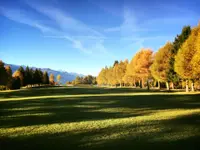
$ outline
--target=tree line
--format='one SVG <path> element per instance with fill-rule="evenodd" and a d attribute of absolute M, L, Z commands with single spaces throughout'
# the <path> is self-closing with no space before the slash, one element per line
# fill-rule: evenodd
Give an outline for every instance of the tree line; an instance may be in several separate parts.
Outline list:
<path fill-rule="evenodd" d="M 163 47 L 159 48 L 157 52 L 154 53 L 151 49 L 147 49 L 143 48 L 135 54 L 130 62 L 128 60 L 117 62 L 119 61 L 115 61 L 113 66 L 109 67 L 102 68 L 97 78 L 98 85 L 115 86 L 119 85 L 120 86 L 125 85 L 145 87 L 150 88 L 150 86 L 156 86 L 159 88 L 164 85 L 168 90 L 171 88 L 186 88 L 186 92 L 188 92 L 190 87 L 191 91 L 194 91 L 195 87 L 199 86 L 200 78 L 200 23 L 197 27 L 192 28 L 188 26 L 183 27 L 181 34 L 176 36 L 173 42 L 167 42 Z"/>
<path fill-rule="evenodd" d="M 27 66 L 25 69 L 21 66 L 13 73 L 12 72 L 11 68 L 9 65 L 5 66 L 3 62 L 0 59 L 0 89 L 5 89 L 9 90 L 14 89 L 19 89 L 24 86 L 29 87 L 41 86 L 48 85 L 61 85 L 61 75 L 58 74 L 56 77 L 56 82 L 55 80 L 54 73 L 53 75 L 51 72 L 50 77 L 47 72 L 45 70 L 44 72 L 39 69 L 33 69 Z M 74 79 L 76 80 L 66 82 L 66 84 L 78 85 L 79 84 L 96 84 L 96 77 L 89 75 L 88 76 L 80 77 L 78 76 Z"/>
<path fill-rule="evenodd" d="M 83 77 L 79 76 L 76 76 L 75 80 L 74 80 L 70 82 L 71 81 L 66 82 L 67 85 L 71 84 L 74 85 L 84 84 L 88 84 L 92 85 L 93 83 L 93 85 L 97 84 L 96 79 L 97 78 L 91 75 L 88 75 Z"/>
<path fill-rule="evenodd" d="M 39 69 L 33 69 L 28 67 L 28 66 L 24 69 L 21 65 L 18 70 L 16 70 L 13 74 L 10 66 L 5 66 L 3 62 L 0 59 L 0 81 L 1 89 L 18 89 L 23 86 L 31 87 L 36 86 L 47 85 L 51 84 L 54 85 L 54 76 L 52 73 L 49 78 L 49 76 L 47 72 L 43 72 Z"/>

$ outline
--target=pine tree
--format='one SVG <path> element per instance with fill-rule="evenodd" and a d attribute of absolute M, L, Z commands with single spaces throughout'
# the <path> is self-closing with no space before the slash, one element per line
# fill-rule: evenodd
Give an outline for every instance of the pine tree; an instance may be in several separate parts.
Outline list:
<path fill-rule="evenodd" d="M 45 71 L 43 75 L 43 84 L 49 84 L 49 77 L 47 72 Z"/>
<path fill-rule="evenodd" d="M 174 83 L 178 83 L 180 81 L 180 77 L 175 71 L 174 65 L 175 61 L 175 57 L 177 54 L 179 50 L 182 45 L 188 38 L 191 33 L 191 28 L 190 26 L 187 26 L 183 27 L 181 34 L 176 37 L 173 43 L 173 46 L 171 50 L 171 57 L 169 62 L 170 68 L 169 66 L 169 71 L 167 72 L 168 76 L 168 80 L 172 82 L 174 85 Z"/>
<path fill-rule="evenodd" d="M 24 78 L 25 82 L 25 85 L 29 85 L 32 84 L 32 74 L 30 68 L 27 66 L 25 70 L 25 80 Z"/>
<path fill-rule="evenodd" d="M 6 70 L 4 66 L 4 64 L 0 59 L 0 85 L 2 85 L 6 86 L 8 78 L 7 75 Z"/>
<path fill-rule="evenodd" d="M 20 77 L 21 86 L 25 86 L 25 72 L 23 67 L 21 65 L 18 70 L 21 74 Z"/>
<path fill-rule="evenodd" d="M 34 70 L 31 68 L 30 67 L 29 74 L 30 72 L 30 77 L 29 84 L 32 86 L 34 83 Z"/>
<path fill-rule="evenodd" d="M 116 59 L 113 65 L 114 68 L 115 66 L 115 65 L 119 64 L 119 61 L 117 60 Z"/>
<path fill-rule="evenodd" d="M 13 77 L 12 80 L 12 89 L 20 89 L 21 83 L 20 79 L 17 75 L 16 77 Z"/>
<path fill-rule="evenodd" d="M 33 74 L 33 80 L 34 84 L 36 84 L 40 85 L 42 82 L 43 74 L 42 76 L 41 70 L 37 69 L 36 68 Z"/>
<path fill-rule="evenodd" d="M 41 69 L 38 70 L 39 76 L 38 80 L 40 85 L 41 84 L 43 83 L 43 71 L 42 73 Z"/>

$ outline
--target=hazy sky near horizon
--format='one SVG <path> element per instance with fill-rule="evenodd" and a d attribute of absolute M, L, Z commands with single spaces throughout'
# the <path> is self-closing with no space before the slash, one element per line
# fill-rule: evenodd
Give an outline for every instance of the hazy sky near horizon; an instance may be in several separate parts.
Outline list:
<path fill-rule="evenodd" d="M 49 68 L 57 70 L 64 70 L 70 72 L 75 72 L 85 74 L 97 75 L 101 68 L 113 64 L 114 60 L 118 60 L 131 59 L 136 52 L 143 47 L 152 49 L 156 51 L 168 41 L 173 41 L 176 35 L 180 33 L 183 26 L 188 25 L 195 26 L 199 21 L 200 17 L 199 0 L 137 0 L 59 0 L 0 0 L 0 59 L 7 63 L 21 65 L 26 65 L 44 68 Z"/>

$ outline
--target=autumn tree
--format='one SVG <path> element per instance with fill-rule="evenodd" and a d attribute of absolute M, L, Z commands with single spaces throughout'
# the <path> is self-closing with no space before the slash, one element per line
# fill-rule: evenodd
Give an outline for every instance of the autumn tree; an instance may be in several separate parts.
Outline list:
<path fill-rule="evenodd" d="M 166 84 L 167 89 L 169 90 L 169 86 L 168 75 L 170 65 L 169 63 L 171 56 L 171 54 L 172 44 L 169 42 L 164 45 L 164 46 L 159 49 L 155 56 L 153 63 L 151 67 L 151 73 L 155 79 L 159 82 L 165 82 Z"/>
<path fill-rule="evenodd" d="M 97 78 L 95 77 L 93 77 L 92 82 L 93 85 L 96 85 L 97 83 Z"/>
<path fill-rule="evenodd" d="M 77 76 L 76 75 L 75 82 L 76 85 L 81 84 L 81 77 Z"/>
<path fill-rule="evenodd" d="M 136 76 L 134 76 L 135 74 L 133 72 L 133 58 L 130 63 L 128 63 L 126 67 L 126 71 L 124 77 L 123 78 L 123 82 L 126 84 L 130 84 L 128 85 L 134 86 L 132 85 L 136 86 L 135 82 L 136 80 Z"/>
<path fill-rule="evenodd" d="M 120 85 L 121 88 L 123 81 L 123 77 L 125 76 L 127 64 L 128 64 L 128 60 L 123 61 L 125 62 L 121 61 L 120 62 L 118 65 L 117 64 L 115 70 L 116 68 L 115 72 L 116 70 L 115 74 L 116 72 L 116 79 Z"/>
<path fill-rule="evenodd" d="M 108 70 L 107 77 L 109 85 L 114 86 L 115 86 L 119 83 L 117 79 L 117 70 L 118 66 L 117 68 L 118 64 L 117 63 L 114 67 L 110 67 Z"/>
<path fill-rule="evenodd" d="M 12 75 L 12 71 L 10 67 L 11 66 L 6 66 L 5 68 L 7 75 L 7 80 L 6 89 L 10 89 L 8 90 L 12 89 L 12 79 L 13 81 Z"/>
<path fill-rule="evenodd" d="M 56 76 L 58 84 L 60 84 L 61 76 L 62 75 L 57 75 L 57 78 Z"/>
<path fill-rule="evenodd" d="M 23 74 L 18 70 L 17 70 L 13 73 L 14 83 L 15 81 L 17 85 L 16 86 L 16 87 L 20 87 L 23 85 L 20 85 L 24 82 L 22 82 L 23 78 Z M 20 80 L 20 84 L 19 86 L 19 82 Z"/>
<path fill-rule="evenodd" d="M 108 72 L 108 68 L 106 67 L 102 69 L 97 77 L 97 81 L 98 85 L 104 85 L 108 84 L 107 75 L 106 75 Z"/>
<path fill-rule="evenodd" d="M 131 73 L 134 78 L 138 78 L 140 83 L 141 80 L 142 82 L 141 87 L 143 88 L 146 81 L 147 83 L 147 85 L 149 89 L 148 79 L 149 79 L 151 75 L 150 71 L 150 67 L 152 63 L 152 57 L 153 51 L 149 49 L 143 49 L 141 50 L 137 53 L 136 54 L 133 58 L 131 62 L 130 68 L 131 70 L 132 68 Z"/>
<path fill-rule="evenodd" d="M 50 84 L 53 85 L 54 85 L 54 75 L 52 74 L 50 74 L 49 81 Z"/>
<path fill-rule="evenodd" d="M 185 41 L 179 50 L 175 58 L 175 70 L 182 78 L 186 80 L 186 92 L 190 91 L 189 90 L 188 83 L 190 79 L 192 81 L 191 86 L 191 90 L 194 91 L 194 87 L 193 82 L 196 77 L 194 75 L 194 67 L 193 69 L 194 63 L 193 64 L 192 60 L 195 55 L 197 51 L 197 49 L 196 44 L 198 35 L 200 32 L 200 23 L 198 26 L 193 28 L 191 33 L 187 40 Z"/>
<path fill-rule="evenodd" d="M 196 52 L 194 56 L 191 61 L 191 62 L 193 69 L 193 75 L 195 79 L 200 79 L 200 33 L 198 33 L 196 40 L 196 42 L 194 46 L 195 46 Z"/>

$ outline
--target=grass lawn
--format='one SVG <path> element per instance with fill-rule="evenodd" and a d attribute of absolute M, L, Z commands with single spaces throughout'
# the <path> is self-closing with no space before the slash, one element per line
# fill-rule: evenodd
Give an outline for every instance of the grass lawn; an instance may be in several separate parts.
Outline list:
<path fill-rule="evenodd" d="M 0 92 L 0 150 L 39 150 L 50 149 L 54 150 L 61 149 L 100 149 L 104 150 L 119 149 L 127 150 L 132 149 L 148 149 L 187 150 L 200 149 L 200 93 L 191 93 L 191 94 L 172 92 L 171 93 L 154 91 L 148 92 L 144 90 L 127 88 L 118 89 L 90 88 L 80 88 L 76 87 L 58 88 L 35 89 L 31 89 L 6 92 Z"/>

